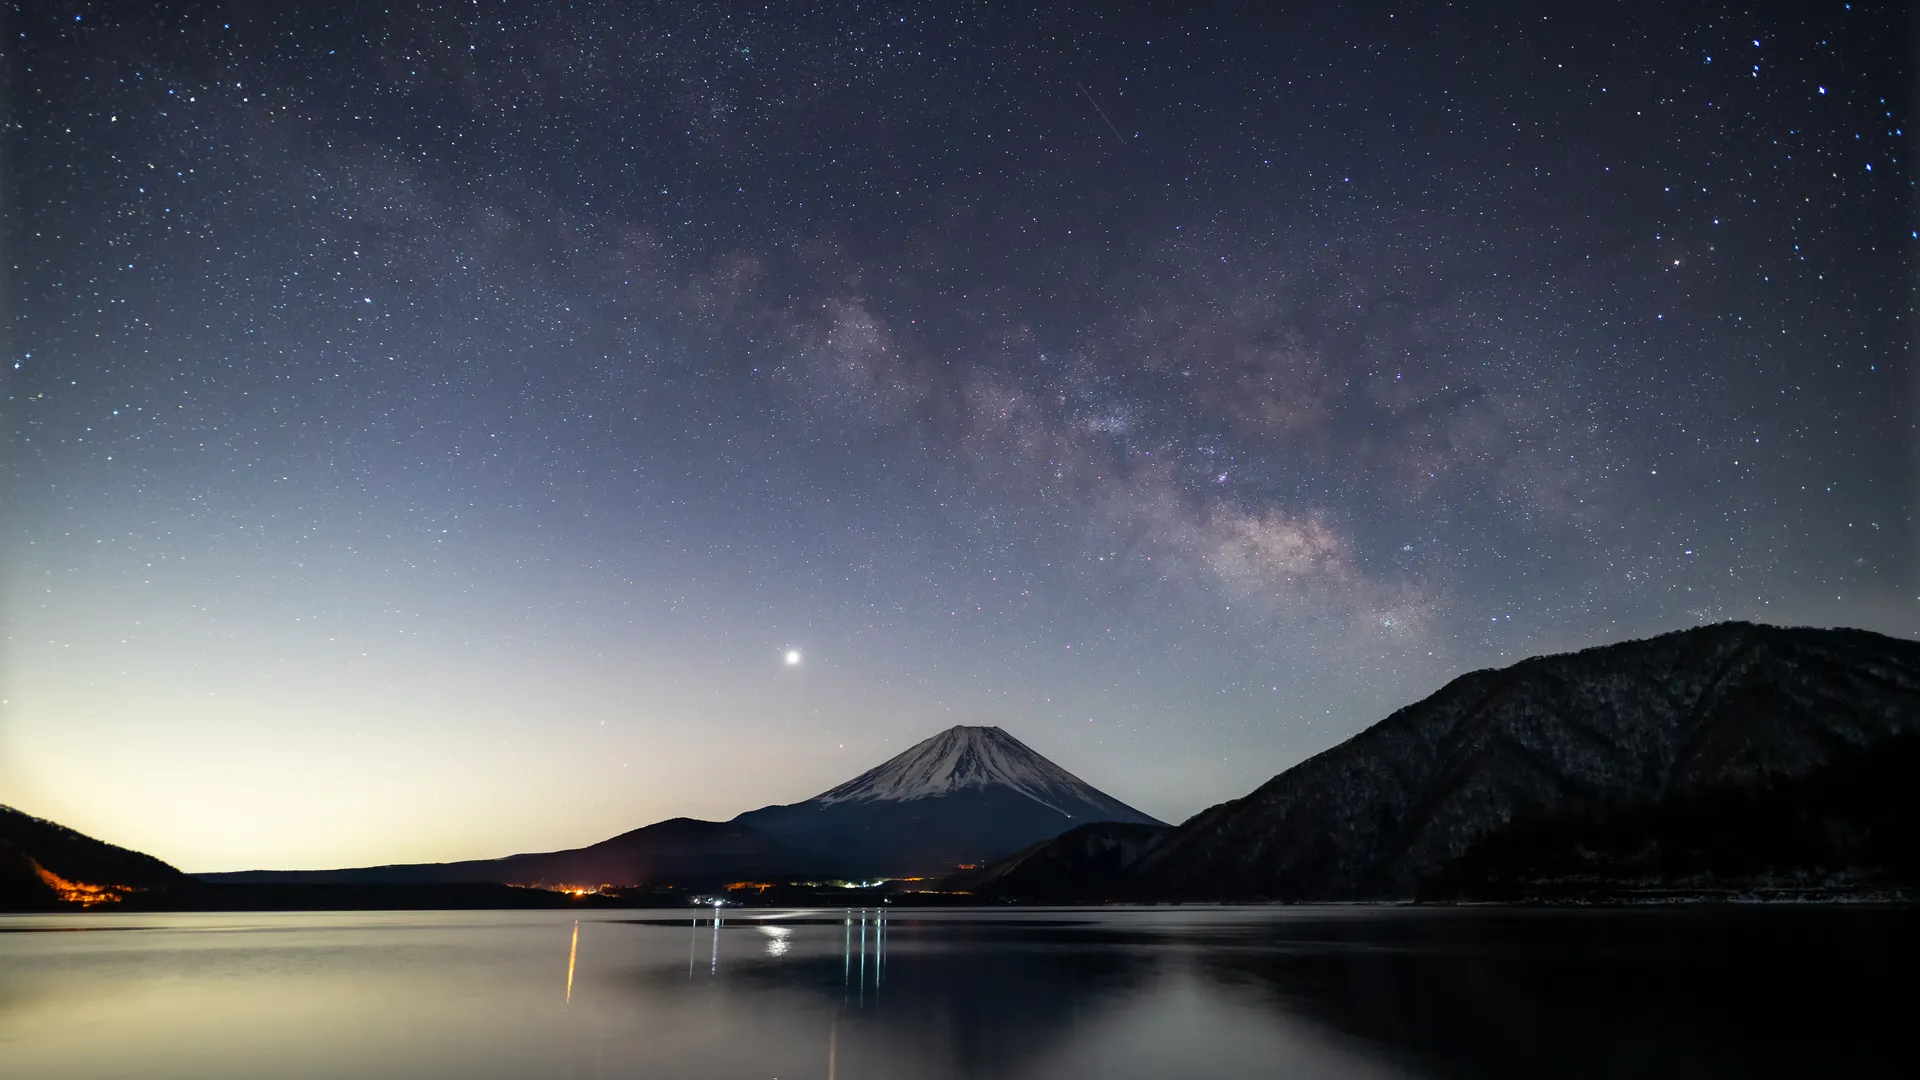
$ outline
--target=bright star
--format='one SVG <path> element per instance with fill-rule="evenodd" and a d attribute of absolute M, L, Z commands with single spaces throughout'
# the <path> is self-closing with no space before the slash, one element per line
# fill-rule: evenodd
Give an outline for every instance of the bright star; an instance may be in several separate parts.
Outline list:
<path fill-rule="evenodd" d="M 787 666 L 798 666 L 802 659 L 802 653 L 797 649 L 788 649 L 784 654 L 784 661 Z"/>

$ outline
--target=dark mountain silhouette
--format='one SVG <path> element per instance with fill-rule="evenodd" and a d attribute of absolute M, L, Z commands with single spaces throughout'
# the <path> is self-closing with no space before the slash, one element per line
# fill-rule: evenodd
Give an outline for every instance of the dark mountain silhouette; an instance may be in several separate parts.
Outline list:
<path fill-rule="evenodd" d="M 1081 826 L 1049 840 L 1042 841 L 953 883 L 984 900 L 1008 898 L 1041 903 L 1087 903 L 1126 899 L 1132 890 L 1132 874 L 1141 859 L 1175 830 L 1163 824 L 1099 822 Z"/>
<path fill-rule="evenodd" d="M 1716 785 L 1656 802 L 1629 803 L 1589 813 L 1557 812 L 1523 817 L 1478 843 L 1421 890 L 1428 900 L 1499 900 L 1697 892 L 1704 889 L 1842 891 L 1920 885 L 1920 802 L 1913 789 L 1920 776 L 1920 735 L 1908 733 L 1843 754 L 1801 776 L 1771 775 L 1756 783 Z"/>
<path fill-rule="evenodd" d="M 1920 732 L 1920 645 L 1857 630 L 1791 629 L 1728 623 L 1470 673 L 1345 742 L 1286 771 L 1250 795 L 1206 810 L 1172 831 L 1134 862 L 1123 883 L 1028 882 L 1035 895 L 1097 900 L 1115 891 L 1144 899 L 1398 900 L 1421 896 L 1536 895 L 1533 884 L 1606 891 L 1657 880 L 1680 890 L 1765 886 L 1768 882 L 1891 883 L 1910 862 L 1911 812 L 1898 796 L 1919 780 L 1902 736 Z"/>
<path fill-rule="evenodd" d="M 581 849 L 443 864 L 412 864 L 320 871 L 254 871 L 201 875 L 208 882 L 335 884 L 496 883 L 579 886 L 661 884 L 705 886 L 745 879 L 774 881 L 830 877 L 867 877 L 950 872 L 958 863 L 991 861 L 1084 821 L 1115 820 L 1159 824 L 1079 780 L 996 727 L 955 727 L 920 743 L 887 762 L 809 801 L 748 812 L 726 823 L 680 818 L 651 825 Z"/>
<path fill-rule="evenodd" d="M 31 910 L 81 904 L 112 904 L 135 892 L 175 887 L 188 883 L 191 878 L 157 858 L 102 842 L 50 821 L 0 805 L 0 910 Z"/>
<path fill-rule="evenodd" d="M 753 829 L 735 824 L 676 818 L 637 829 L 584 848 L 548 853 L 522 854 L 496 859 L 433 864 L 399 864 L 362 868 L 310 871 L 252 871 L 199 875 L 203 881 L 236 884 L 415 884 L 498 883 L 546 886 L 636 885 L 661 882 L 708 886 L 751 875 L 805 875 L 822 869 L 811 857 Z"/>

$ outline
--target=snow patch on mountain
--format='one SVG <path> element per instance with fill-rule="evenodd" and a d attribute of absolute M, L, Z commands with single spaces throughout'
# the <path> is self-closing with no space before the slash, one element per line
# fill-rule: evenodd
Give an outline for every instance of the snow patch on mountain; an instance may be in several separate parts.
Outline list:
<path fill-rule="evenodd" d="M 942 796 L 973 788 L 1003 787 L 1011 789 L 1069 817 L 1084 817 L 1090 807 L 1106 811 L 1119 804 L 1034 751 L 996 726 L 956 726 L 920 743 L 875 768 L 810 800 L 817 805 L 886 801 L 901 802 Z"/>

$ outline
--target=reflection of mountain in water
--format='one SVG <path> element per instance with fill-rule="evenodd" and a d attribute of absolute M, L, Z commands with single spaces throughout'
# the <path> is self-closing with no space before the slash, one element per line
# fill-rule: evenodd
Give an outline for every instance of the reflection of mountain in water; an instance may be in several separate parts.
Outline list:
<path fill-rule="evenodd" d="M 750 914 L 713 923 L 711 909 L 673 919 L 604 921 L 547 915 L 179 917 L 126 934 L 70 934 L 128 923 L 84 918 L 10 920 L 0 938 L 0 1033 L 8 1075 L 147 1075 L 162 1060 L 182 1076 L 277 1076 L 291 1060 L 320 1075 L 381 1076 L 418 1073 L 423 1061 L 447 1076 L 911 1077 L 915 1080 L 1247 1080 L 1258 1077 L 1677 1077 L 1905 1075 L 1911 1036 L 1899 981 L 1920 937 L 1920 918 L 1901 910 L 1727 908 L 1593 911 L 1219 908 L 888 917 L 884 930 L 869 916 L 863 964 L 859 928 L 837 912 Z M 234 1015 L 271 1037 L 231 1038 Z"/>
<path fill-rule="evenodd" d="M 1903 1075 L 1907 1054 L 1897 1035 L 1909 1022 L 1898 988 L 1907 982 L 1903 958 L 1920 953 L 1920 920 L 1901 910 L 1754 910 L 1718 908 L 1576 912 L 1382 912 L 1277 922 L 1258 946 L 1246 941 L 1202 951 L 1203 968 L 1219 983 L 1258 993 L 1275 1009 L 1292 1011 L 1383 1047 L 1430 1074 L 1533 1079 L 1538 1077 Z"/>
<path fill-rule="evenodd" d="M 633 976 L 627 987 L 644 1010 L 662 994 L 746 1016 L 819 1016 L 821 1049 L 832 1038 L 843 1078 L 906 1074 L 924 1078 L 1366 1076 L 1586 1077 L 1896 1075 L 1903 1058 L 1899 959 L 1920 947 L 1920 918 L 1893 910 L 1697 908 L 1568 912 L 1412 909 L 1168 910 L 1018 919 L 867 914 L 863 953 L 861 914 L 783 921 L 781 952 L 767 948 L 774 935 L 753 917 L 729 919 L 716 935 L 708 918 L 690 932 L 687 969 Z"/>
<path fill-rule="evenodd" d="M 763 924 L 750 919 L 725 919 L 716 936 L 711 917 L 689 928 L 690 991 L 704 992 L 710 974 L 744 983 L 756 996 L 798 994 L 837 1017 L 839 1047 L 850 1077 L 866 1076 L 860 1061 L 914 1062 L 919 1077 L 1023 1077 L 1131 995 L 1139 994 L 1158 976 L 1162 960 L 1141 946 L 1145 938 L 1096 923 L 1032 923 L 932 921 L 857 910 L 845 916 Z M 777 956 L 768 950 L 761 926 L 774 924 L 807 942 Z M 645 998 L 678 981 L 637 972 L 629 987 Z"/>
<path fill-rule="evenodd" d="M 1112 1007 L 1118 998 L 1134 993 L 1153 978 L 1159 965 L 1155 957 L 1131 948 L 1119 935 L 1078 928 L 1061 941 L 1057 930 L 1048 948 L 1035 948 L 1034 934 L 991 924 L 942 927 L 936 936 L 922 934 L 912 924 L 890 926 L 884 982 L 872 991 L 851 1022 L 891 1041 L 905 1043 L 928 1059 L 951 1062 L 961 1076 L 1016 1076 L 1057 1049 L 1057 1043 L 1073 1038 L 1082 1024 Z"/>

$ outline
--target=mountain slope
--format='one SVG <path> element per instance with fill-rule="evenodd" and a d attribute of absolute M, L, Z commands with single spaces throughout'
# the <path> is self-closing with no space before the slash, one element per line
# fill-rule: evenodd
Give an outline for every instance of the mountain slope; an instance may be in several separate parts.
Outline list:
<path fill-rule="evenodd" d="M 1806 773 L 1686 791 L 1662 800 L 1606 807 L 1594 813 L 1552 812 L 1522 817 L 1475 844 L 1421 889 L 1423 898 L 1433 900 L 1504 900 L 1663 895 L 1725 891 L 1815 896 L 1854 893 L 1893 895 L 1920 886 L 1920 804 L 1913 792 L 1920 775 L 1920 735 L 1905 733 L 1841 754 Z"/>
<path fill-rule="evenodd" d="M 52 822 L 0 805 L 0 910 L 55 908 L 76 904 L 86 906 L 116 902 L 133 891 L 170 888 L 186 884 L 192 879 L 159 859 L 100 841 Z"/>
<path fill-rule="evenodd" d="M 1246 797 L 1211 808 L 1185 823 L 1141 861 L 1138 888 L 1155 895 L 1308 899 L 1393 899 L 1411 897 L 1477 843 L 1519 820 L 1545 814 L 1584 815 L 1806 774 L 1835 757 L 1920 729 L 1920 645 L 1862 631 L 1791 629 L 1728 623 L 1468 674 L 1342 744 L 1288 770 Z"/>
<path fill-rule="evenodd" d="M 746 875 L 802 875 L 820 870 L 817 861 L 749 827 L 677 817 L 637 829 L 584 848 L 441 864 L 405 864 L 321 871 L 249 871 L 199 875 L 210 883 L 255 884 L 422 884 L 498 883 L 551 886 L 623 886 L 653 884 L 707 885 Z"/>
<path fill-rule="evenodd" d="M 1004 787 L 1071 818 L 1077 814 L 1099 820 L 1101 815 L 1115 815 L 1110 820 L 1149 819 L 1071 775 L 997 726 L 955 726 L 919 743 L 886 762 L 808 801 L 818 805 L 869 802 L 904 802 L 945 796 L 971 789 Z"/>
<path fill-rule="evenodd" d="M 873 876 L 945 872 L 960 864 L 989 862 L 1084 823 L 1105 821 L 1157 825 L 1161 823 L 1088 785 L 999 728 L 956 726 L 912 747 L 875 768 L 806 802 L 767 807 L 741 815 L 734 820 L 817 856 L 848 872 Z"/>
<path fill-rule="evenodd" d="M 1127 898 L 1132 891 L 1131 876 L 1137 864 L 1174 830 L 1172 826 L 1111 822 L 1100 822 L 1079 826 L 1057 837 L 1033 845 L 971 875 L 961 875 L 951 880 L 950 887 L 964 889 L 985 900 L 1009 898 L 1030 902 L 1066 904 L 1094 903 Z"/>

